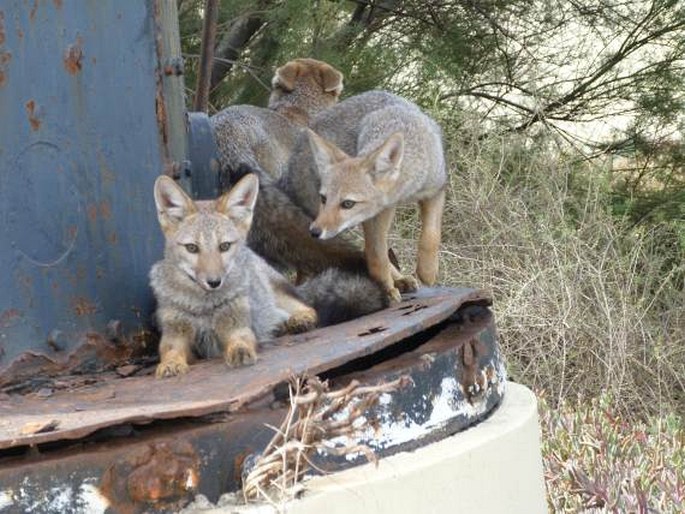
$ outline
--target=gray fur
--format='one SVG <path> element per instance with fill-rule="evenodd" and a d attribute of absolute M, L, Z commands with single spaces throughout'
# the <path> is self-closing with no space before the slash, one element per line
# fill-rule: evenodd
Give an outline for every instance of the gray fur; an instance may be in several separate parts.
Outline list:
<path fill-rule="evenodd" d="M 331 268 L 304 283 L 296 288 L 296 292 L 305 302 L 316 310 L 319 320 L 319 326 L 328 326 L 347 321 L 387 308 L 389 304 L 387 296 L 379 285 L 363 274 L 358 274 Z"/>
<path fill-rule="evenodd" d="M 202 356 L 216 356 L 220 352 L 216 338 L 216 329 L 219 322 L 237 327 L 246 325 L 251 327 L 258 341 L 265 341 L 274 337 L 288 318 L 288 313 L 277 306 L 270 280 L 275 272 L 258 256 L 244 245 L 236 254 L 235 263 L 226 277 L 223 286 L 216 290 L 208 291 L 202 288 L 171 260 L 162 260 L 153 265 L 150 274 L 150 283 L 158 303 L 156 316 L 160 328 L 169 322 L 190 325 L 196 334 L 195 341 L 195 351 Z"/>
<path fill-rule="evenodd" d="M 414 104 L 394 94 L 383 91 L 369 91 L 346 99 L 318 115 L 310 124 L 310 128 L 318 135 L 333 143 L 349 156 L 365 155 L 377 148 L 394 132 L 401 132 L 404 136 L 404 153 L 402 169 L 406 171 L 407 179 L 403 181 L 404 187 L 398 194 L 403 203 L 413 202 L 433 195 L 445 185 L 446 174 L 441 131 L 438 125 Z M 316 217 L 320 203 L 319 191 L 321 180 L 314 160 L 307 132 L 301 132 L 298 136 L 287 170 L 281 177 L 279 185 L 298 206 L 311 217 Z"/>

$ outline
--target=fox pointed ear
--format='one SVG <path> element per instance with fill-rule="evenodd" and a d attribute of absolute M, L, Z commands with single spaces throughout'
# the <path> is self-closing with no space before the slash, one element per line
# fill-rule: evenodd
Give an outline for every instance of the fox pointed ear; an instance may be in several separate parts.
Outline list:
<path fill-rule="evenodd" d="M 288 92 L 291 92 L 295 86 L 295 81 L 298 74 L 299 64 L 291 61 L 276 69 L 275 73 L 272 79 L 272 87 L 274 88 L 278 86 Z"/>
<path fill-rule="evenodd" d="M 249 174 L 243 177 L 232 189 L 223 195 L 217 200 L 216 209 L 220 213 L 224 214 L 249 231 L 252 220 L 252 217 L 259 190 L 259 180 L 255 174 Z"/>
<path fill-rule="evenodd" d="M 323 62 L 321 69 L 321 81 L 324 91 L 328 93 L 333 93 L 336 97 L 340 95 L 343 90 L 343 74 L 333 67 Z"/>
<path fill-rule="evenodd" d="M 158 215 L 159 222 L 164 232 L 172 230 L 185 218 L 191 214 L 195 213 L 197 209 L 193 201 L 185 192 L 174 180 L 167 176 L 162 175 L 156 179 L 154 187 L 154 197 Z"/>
<path fill-rule="evenodd" d="M 348 158 L 347 154 L 332 143 L 321 137 L 312 130 L 308 128 L 306 130 L 315 163 L 320 174 L 326 174 L 329 166 L 334 163 Z"/>
<path fill-rule="evenodd" d="M 404 148 L 404 135 L 400 132 L 395 132 L 389 136 L 387 140 L 369 156 L 372 161 L 371 173 L 375 181 L 381 181 L 389 183 L 396 181 L 399 176 L 399 171 L 402 163 Z"/>

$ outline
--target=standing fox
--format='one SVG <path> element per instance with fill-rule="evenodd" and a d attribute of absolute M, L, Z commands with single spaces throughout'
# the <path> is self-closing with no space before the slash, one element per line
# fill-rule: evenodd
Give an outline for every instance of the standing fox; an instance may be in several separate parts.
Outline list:
<path fill-rule="evenodd" d="M 416 280 L 401 275 L 391 264 L 388 257 L 387 235 L 398 204 L 418 201 L 422 226 L 418 248 L 417 275 L 424 284 L 431 285 L 436 281 L 438 269 L 438 253 L 441 236 L 441 221 L 445 198 L 446 174 L 440 127 L 415 105 L 399 97 L 383 91 L 371 91 L 347 99 L 321 113 L 311 124 L 311 129 L 301 136 L 291 158 L 288 169 L 282 180 L 282 187 L 304 211 L 316 218 L 310 225 L 310 233 L 315 238 L 327 240 L 356 225 L 362 224 L 365 242 L 364 250 L 369 274 L 381 284 L 393 300 L 400 301 L 400 292 L 417 288 Z"/>
<path fill-rule="evenodd" d="M 186 373 L 194 354 L 208 357 L 222 355 L 229 367 L 255 362 L 258 343 L 283 332 L 299 332 L 320 325 L 332 324 L 382 309 L 388 304 L 379 287 L 367 277 L 350 275 L 330 270 L 296 289 L 280 274 L 247 247 L 246 242 L 251 223 L 259 186 L 256 175 L 246 175 L 231 190 L 214 201 L 194 201 L 170 178 L 161 175 L 155 183 L 154 196 L 160 224 L 166 240 L 164 259 L 153 265 L 150 274 L 150 283 L 158 303 L 156 316 L 162 335 L 159 348 L 160 360 L 156 373 L 158 378 Z"/>

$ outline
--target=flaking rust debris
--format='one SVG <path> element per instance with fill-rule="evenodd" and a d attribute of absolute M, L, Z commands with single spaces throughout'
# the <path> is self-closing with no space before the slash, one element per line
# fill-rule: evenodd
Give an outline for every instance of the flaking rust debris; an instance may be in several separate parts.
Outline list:
<path fill-rule="evenodd" d="M 49 432 L 55 431 L 59 426 L 60 423 L 59 420 L 54 419 L 47 421 L 39 421 L 26 423 L 21 429 L 20 432 L 21 435 L 30 435 Z"/>

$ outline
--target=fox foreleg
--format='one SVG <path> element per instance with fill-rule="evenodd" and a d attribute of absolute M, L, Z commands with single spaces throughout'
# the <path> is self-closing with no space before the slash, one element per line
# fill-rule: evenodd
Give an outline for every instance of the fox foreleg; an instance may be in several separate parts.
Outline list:
<path fill-rule="evenodd" d="M 394 217 L 395 212 L 395 208 L 391 207 L 382 211 L 374 217 L 368 220 L 363 223 L 365 253 L 369 275 L 381 285 L 392 301 L 397 302 L 401 301 L 400 291 L 396 285 L 396 281 L 393 275 L 393 269 L 397 277 L 401 276 L 390 262 L 388 255 L 388 246 L 387 241 L 388 233 Z"/>
<path fill-rule="evenodd" d="M 159 346 L 160 362 L 156 369 L 156 377 L 159 378 L 174 376 L 187 373 L 189 369 L 188 359 L 190 355 L 190 351 L 194 337 L 194 333 L 192 327 L 182 324 L 180 325 L 162 326 L 162 335 Z"/>
<path fill-rule="evenodd" d="M 256 337 L 253 331 L 250 327 L 241 327 L 229 331 L 225 331 L 218 334 L 223 350 L 223 354 L 226 364 L 231 367 L 254 364 L 257 359 L 257 342 Z"/>

